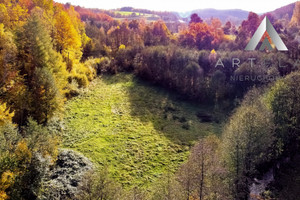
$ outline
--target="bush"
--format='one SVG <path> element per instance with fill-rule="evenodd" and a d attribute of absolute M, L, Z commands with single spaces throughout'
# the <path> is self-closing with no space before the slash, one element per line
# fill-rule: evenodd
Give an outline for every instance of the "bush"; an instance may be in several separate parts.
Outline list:
<path fill-rule="evenodd" d="M 87 86 L 89 82 L 87 77 L 85 76 L 87 75 L 81 74 L 74 74 L 73 76 L 72 74 L 71 81 L 74 80 L 77 82 L 79 88 L 84 87 L 86 87 Z"/>
<path fill-rule="evenodd" d="M 79 85 L 78 85 L 77 81 L 70 79 L 71 83 L 68 84 L 67 92 L 68 91 L 66 94 L 66 98 L 69 99 L 73 97 L 75 97 L 79 95 L 80 93 Z"/>
<path fill-rule="evenodd" d="M 36 199 L 40 194 L 43 183 L 43 181 L 47 179 L 50 166 L 54 163 L 57 155 L 57 149 L 59 142 L 58 138 L 46 127 L 41 125 L 29 118 L 27 126 L 21 128 L 22 132 L 22 136 L 14 124 L 7 123 L 3 126 L 0 127 L 0 178 L 1 176 L 0 185 L 1 186 L 5 183 L 4 191 L 2 187 L 0 189 L 1 195 L 4 194 L 11 199 Z M 8 182 L 4 180 L 10 180 Z"/>
<path fill-rule="evenodd" d="M 117 51 L 114 59 L 116 67 L 118 72 L 132 72 L 134 69 L 134 59 L 137 53 L 138 53 L 144 48 L 140 46 L 135 46 L 133 47 L 129 47 L 121 49 L 120 49 Z"/>
<path fill-rule="evenodd" d="M 108 173 L 107 169 L 103 169 L 103 170 L 96 171 L 92 171 L 89 173 L 87 173 L 83 179 L 84 181 L 80 184 L 79 189 L 78 195 L 77 195 L 76 199 L 80 200 L 97 199 L 115 200 L 115 199 L 120 199 L 121 187 L 110 178 L 108 177 Z"/>
<path fill-rule="evenodd" d="M 95 69 L 97 73 L 97 75 L 100 75 L 102 73 L 108 72 L 111 64 L 111 60 L 107 57 L 103 57 L 97 60 L 97 65 L 93 65 L 95 66 Z"/>

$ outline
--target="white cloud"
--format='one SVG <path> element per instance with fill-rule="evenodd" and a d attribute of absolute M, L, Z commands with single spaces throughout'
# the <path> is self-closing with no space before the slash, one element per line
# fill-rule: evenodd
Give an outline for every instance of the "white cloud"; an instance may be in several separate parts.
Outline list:
<path fill-rule="evenodd" d="M 73 5 L 79 5 L 88 8 L 112 9 L 119 8 L 126 6 L 130 6 L 136 8 L 142 8 L 151 10 L 164 11 L 187 11 L 197 9 L 209 8 L 222 9 L 241 9 L 254 12 L 261 13 L 274 10 L 281 7 L 296 1 L 292 0 L 246 0 L 248 1 L 240 0 L 179 0 L 145 0 L 147 1 L 139 0 L 99 0 L 101 1 L 93 0 L 55 0 L 58 2 L 64 3 L 69 2 Z"/>

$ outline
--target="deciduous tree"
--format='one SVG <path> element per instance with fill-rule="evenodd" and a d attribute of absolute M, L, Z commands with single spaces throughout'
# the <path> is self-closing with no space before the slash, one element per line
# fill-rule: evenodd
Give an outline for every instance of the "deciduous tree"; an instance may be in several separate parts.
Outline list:
<path fill-rule="evenodd" d="M 231 182 L 230 184 L 234 185 L 233 192 L 235 199 L 246 199 L 248 194 L 248 189 L 249 177 L 256 173 L 257 167 L 258 165 L 268 161 L 272 158 L 273 146 L 275 140 L 273 116 L 271 111 L 267 106 L 258 89 L 252 89 L 246 96 L 242 104 L 233 115 L 227 125 L 223 134 L 223 156 L 230 172 L 229 178 Z"/>

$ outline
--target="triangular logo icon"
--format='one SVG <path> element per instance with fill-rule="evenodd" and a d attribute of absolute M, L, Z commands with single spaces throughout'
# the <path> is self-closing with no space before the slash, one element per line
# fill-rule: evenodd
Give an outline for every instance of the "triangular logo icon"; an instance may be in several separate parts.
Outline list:
<path fill-rule="evenodd" d="M 245 49 L 246 50 L 255 50 L 259 42 L 263 36 L 265 32 L 267 32 L 276 47 L 278 51 L 288 51 L 287 47 L 285 45 L 278 34 L 269 20 L 266 16 L 265 17 L 261 23 L 251 39 L 247 45 Z M 268 38 L 266 37 L 263 42 L 259 50 L 263 51 L 266 47 L 267 48 L 270 50 L 272 50 L 273 49 L 269 42 Z"/>
<path fill-rule="evenodd" d="M 263 51 L 266 47 L 269 51 L 273 50 L 273 48 L 270 43 L 267 37 L 266 36 L 260 48 L 258 49 L 261 51 Z"/>

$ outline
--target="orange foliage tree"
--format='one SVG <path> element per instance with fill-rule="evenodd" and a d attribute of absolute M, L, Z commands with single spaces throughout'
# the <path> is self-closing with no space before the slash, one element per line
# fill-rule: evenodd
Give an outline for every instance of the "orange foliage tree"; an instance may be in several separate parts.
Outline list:
<path fill-rule="evenodd" d="M 197 18 L 196 14 L 194 14 L 193 13 L 191 22 L 189 25 L 188 29 L 181 31 L 179 35 L 179 43 L 184 46 L 195 47 L 199 49 L 217 49 L 218 45 L 223 41 L 224 37 L 224 33 L 222 27 L 221 21 L 218 19 L 213 19 L 210 24 L 203 22 Z"/>

